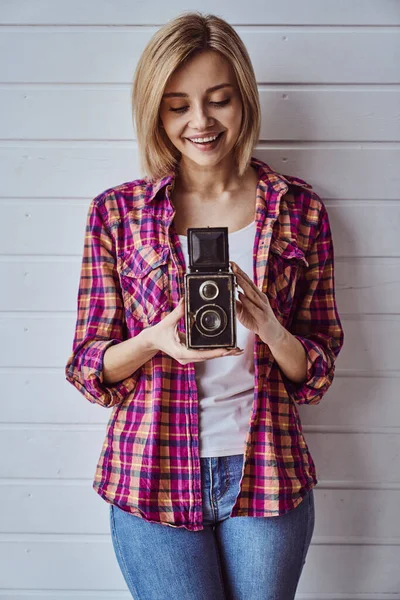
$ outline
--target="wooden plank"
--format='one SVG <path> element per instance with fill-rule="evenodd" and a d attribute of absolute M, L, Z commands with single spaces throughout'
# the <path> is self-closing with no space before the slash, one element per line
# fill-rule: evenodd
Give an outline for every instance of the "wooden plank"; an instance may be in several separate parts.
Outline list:
<path fill-rule="evenodd" d="M 26 590 L 0 590 L 0 600 L 30 600 L 33 598 L 40 598 L 40 600 L 127 600 L 132 600 L 132 597 L 127 587 L 125 592 L 121 591 L 104 592 L 100 590 L 92 591 L 86 591 L 75 590 L 71 591 L 53 590 L 54 591 L 39 590 L 37 589 L 32 591 Z M 386 594 L 385 597 L 374 597 L 374 600 L 398 600 L 399 597 L 388 596 Z M 338 600 L 352 600 L 350 597 L 345 599 L 342 597 Z M 299 600 L 315 600 L 310 598 L 305 599 L 300 597 Z M 330 597 L 329 600 L 336 600 Z M 322 597 L 320 600 L 324 600 Z"/>
<path fill-rule="evenodd" d="M 383 374 L 387 371 L 398 371 L 398 341 L 400 337 L 400 319 L 398 315 L 371 315 L 362 315 L 342 316 L 342 322 L 345 333 L 345 342 L 337 361 L 337 368 L 349 374 L 355 371 L 362 372 L 368 375 Z"/>
<path fill-rule="evenodd" d="M 264 141 L 276 140 L 305 141 L 400 141 L 400 136 L 400 94 L 398 90 L 383 87 L 351 88 L 346 87 L 341 90 L 329 87 L 324 89 L 312 88 L 299 89 L 293 86 L 282 85 L 278 88 L 273 86 L 260 86 L 260 102 L 263 116 L 260 139 Z M 78 86 L 68 87 L 24 85 L 0 87 L 0 129 L 2 139 L 67 140 L 132 140 L 134 136 L 132 122 L 129 86 Z"/>
<path fill-rule="evenodd" d="M 265 83 L 308 83 L 391 84 L 399 82 L 399 70 L 400 40 L 396 30 L 391 28 L 356 28 L 346 27 L 339 29 L 328 27 L 260 27 L 240 26 L 235 28 L 247 47 L 255 72 L 257 81 Z M 88 28 L 44 28 L 39 27 L 24 29 L 16 28 L 2 32 L 2 43 L 3 51 L 0 55 L 1 83 L 130 83 L 141 53 L 158 27 L 125 27 L 120 30 Z"/>
<path fill-rule="evenodd" d="M 9 342 L 0 346 L 0 364 L 4 367 L 62 367 L 71 348 L 76 318 L 74 313 L 64 316 L 54 313 L 31 315 L 22 315 L 18 312 L 0 315 L 0 338 Z M 342 317 L 343 326 L 345 330 L 345 343 L 337 362 L 337 367 L 347 373 L 354 371 L 378 375 L 398 370 L 398 341 L 400 337 L 400 317 L 395 315 L 353 315 L 351 319 Z"/>
<path fill-rule="evenodd" d="M 15 199 L 0 201 L 1 210 L 7 217 L 8 226 L 0 237 L 0 254 L 5 256 L 0 267 L 7 278 L 11 278 L 14 286 L 22 286 L 20 277 L 24 276 L 24 286 L 36 286 L 35 296 L 29 298 L 30 305 L 37 300 L 37 306 L 43 307 L 46 300 L 40 292 L 42 283 L 35 280 L 51 273 L 51 277 L 57 277 L 61 268 L 60 283 L 66 277 L 64 300 L 56 296 L 59 307 L 67 305 L 71 309 L 71 296 L 78 281 L 86 218 L 89 201 L 64 200 Z M 400 228 L 400 202 L 380 200 L 360 201 L 342 200 L 325 200 L 321 197 L 328 210 L 333 238 L 337 276 L 337 287 L 344 299 L 346 312 L 354 312 L 355 304 L 362 300 L 365 312 L 376 312 L 377 301 L 384 312 L 396 312 L 392 306 L 396 300 L 398 261 L 400 254 L 398 246 L 398 232 Z M 374 287 L 391 285 L 390 294 L 364 294 L 361 288 L 367 285 Z M 6 308 L 11 289 L 7 288 L 0 298 L 0 307 Z M 12 299 L 19 307 L 26 306 L 27 298 L 21 296 Z M 44 269 L 43 273 L 35 271 L 35 279 L 26 274 L 26 266 L 32 275 L 34 269 Z M 57 231 L 57 236 L 49 235 L 49 228 Z M 13 256 L 13 260 L 7 263 L 7 256 Z M 52 299 L 48 307 L 55 307 Z M 53 288 L 51 294 L 58 294 Z M 57 227 L 59 223 L 63 224 L 62 228 Z M 37 260 L 34 255 L 41 255 Z"/>
<path fill-rule="evenodd" d="M 45 368 L 36 370 L 18 369 L 11 371 L 3 368 L 0 370 L 2 381 L 2 393 L 0 397 L 0 422 L 17 423 L 89 424 L 99 424 L 105 426 L 111 413 L 109 409 L 90 403 L 71 385 L 66 382 L 63 367 L 55 370 Z M 394 401 L 393 408 L 399 403 Z M 52 392 L 57 389 L 57 393 Z"/>
<path fill-rule="evenodd" d="M 133 144 L 115 143 L 59 143 L 39 144 L 33 143 L 17 144 L 11 143 L 0 146 L 0 175 L 2 182 L 1 196 L 5 198 L 90 198 L 115 185 L 142 177 L 137 149 Z M 400 147 L 388 144 L 344 144 L 334 143 L 274 144 L 258 145 L 253 155 L 268 163 L 278 173 L 295 175 L 309 182 L 320 196 L 325 199 L 334 198 L 372 200 L 380 199 L 399 200 L 400 178 L 399 161 Z"/>
<path fill-rule="evenodd" d="M 66 382 L 63 368 L 51 369 L 41 368 L 34 370 L 18 367 L 11 371 L 1 368 L 2 390 L 0 397 L 0 423 L 101 425 L 104 429 L 110 415 L 110 410 L 89 402 L 71 385 Z M 301 420 L 305 429 L 310 428 L 326 427 L 360 429 L 390 428 L 400 425 L 400 404 L 398 400 L 399 378 L 394 376 L 374 377 L 372 373 L 370 377 L 342 377 L 336 372 L 334 382 L 319 405 L 298 407 Z M 56 395 L 50 390 L 57 390 Z"/>
<path fill-rule="evenodd" d="M 5 480 L 0 486 L 4 498 L 0 518 L 1 534 L 51 534 L 55 532 L 59 534 L 98 535 L 106 535 L 110 532 L 108 520 L 109 504 L 96 494 L 92 488 L 91 480 L 50 482 L 43 480 L 37 482 Z M 349 543 L 376 542 L 380 544 L 393 543 L 397 538 L 400 543 L 400 522 L 397 517 L 400 498 L 400 490 L 326 489 L 317 485 L 314 491 L 316 516 L 314 534 L 314 542 L 331 540 L 332 544 L 345 540 Z M 52 510 L 54 506 L 58 507 L 57 511 Z"/>
<path fill-rule="evenodd" d="M 56 589 L 71 590 L 81 590 L 124 591 L 126 587 L 117 563 L 110 538 L 108 537 L 101 541 L 90 538 L 86 540 L 73 539 L 69 540 L 42 540 L 8 541 L 0 545 L 0 558 L 3 568 L 0 577 L 1 588 L 15 588 L 14 572 L 24 572 L 24 584 L 26 588 L 45 590 Z M 400 584 L 398 566 L 400 559 L 400 546 L 329 546 L 311 545 L 298 590 L 302 594 L 317 594 L 315 598 L 323 598 L 322 594 L 342 594 L 342 598 L 347 598 L 346 594 L 355 594 L 396 593 Z"/>
<path fill-rule="evenodd" d="M 80 259 L 72 259 L 55 256 L 47 258 L 35 259 L 17 258 L 12 260 L 0 262 L 0 280 L 8 282 L 0 298 L 0 311 L 76 311 L 76 306 L 81 264 Z M 336 297 L 341 313 L 346 314 L 373 314 L 400 313 L 400 283 L 398 275 L 400 267 L 400 258 L 353 258 L 343 259 L 337 258 L 335 265 Z M 33 231 L 32 236 L 37 236 L 38 231 Z M 340 236 L 335 242 L 340 245 Z M 359 230 L 360 235 L 362 227 L 360 223 Z M 54 246 L 57 240 L 53 239 Z M 374 249 L 372 244 L 371 253 Z"/>
<path fill-rule="evenodd" d="M 336 372 L 332 386 L 325 395 L 319 405 L 311 406 L 298 406 L 299 412 L 304 428 L 333 427 L 340 427 L 363 431 L 368 429 L 397 427 L 400 423 L 400 404 L 398 400 L 399 392 L 399 377 L 374 377 L 372 373 L 370 377 L 342 377 Z"/>
<path fill-rule="evenodd" d="M 323 24 L 334 25 L 400 25 L 400 17 L 396 0 L 379 0 L 379 11 L 374 0 L 354 0 L 350 3 L 346 0 L 324 0 L 323 4 L 318 0 L 308 0 L 300 5 L 290 0 L 281 0 L 278 5 L 274 0 L 253 0 L 249 3 L 232 3 L 227 0 L 202 0 L 201 11 L 205 13 L 213 13 L 226 19 L 232 24 L 236 23 L 276 25 L 319 25 Z M 156 23 L 161 25 L 168 20 L 173 18 L 183 11 L 198 10 L 200 5 L 195 0 L 177 1 L 170 3 L 158 2 L 154 4 L 155 10 L 149 10 L 149 6 L 138 0 L 130 2 L 123 0 L 115 0 L 111 3 L 106 0 L 93 0 L 82 3 L 78 0 L 71 0 L 67 3 L 50 0 L 35 0 L 34 4 L 29 0 L 2 0 L 3 8 L 0 21 L 2 24 L 51 25 L 77 24 L 82 25 L 94 24 L 103 25 L 150 25 Z"/>
<path fill-rule="evenodd" d="M 0 464 L 0 478 L 81 479 L 91 479 L 105 439 L 105 427 L 89 428 L 84 426 L 69 428 L 61 426 L 38 425 L 34 428 L 4 425 L 0 441 L 0 450 L 8 459 Z M 400 473 L 397 466 L 400 449 L 400 435 L 393 433 L 384 435 L 377 433 L 350 433 L 306 432 L 305 438 L 315 462 L 318 480 L 348 482 L 351 487 L 356 482 L 360 482 L 378 485 L 383 482 L 397 487 L 400 482 Z M 19 457 L 24 455 L 24 462 Z M 107 411 L 110 417 L 112 411 Z"/>

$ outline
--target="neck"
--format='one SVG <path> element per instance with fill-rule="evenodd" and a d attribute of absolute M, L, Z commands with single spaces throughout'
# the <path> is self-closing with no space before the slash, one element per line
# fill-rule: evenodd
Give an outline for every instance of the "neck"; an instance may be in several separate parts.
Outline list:
<path fill-rule="evenodd" d="M 178 167 L 175 188 L 183 194 L 188 194 L 207 199 L 218 197 L 228 193 L 233 193 L 243 186 L 243 182 L 246 178 L 248 171 L 241 177 L 238 176 L 237 169 L 234 165 L 232 159 L 221 160 L 217 165 L 207 166 L 198 165 L 192 162 L 185 161 L 183 156 Z"/>

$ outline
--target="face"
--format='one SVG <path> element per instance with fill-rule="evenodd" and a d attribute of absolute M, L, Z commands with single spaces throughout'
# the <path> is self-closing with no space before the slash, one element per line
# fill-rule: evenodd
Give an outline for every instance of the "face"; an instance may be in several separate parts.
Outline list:
<path fill-rule="evenodd" d="M 160 110 L 160 120 L 169 139 L 182 155 L 181 162 L 199 166 L 210 167 L 216 165 L 222 160 L 228 158 L 239 135 L 242 115 L 242 101 L 234 72 L 228 61 L 218 53 L 213 51 L 206 51 L 194 57 L 175 71 L 165 88 Z"/>

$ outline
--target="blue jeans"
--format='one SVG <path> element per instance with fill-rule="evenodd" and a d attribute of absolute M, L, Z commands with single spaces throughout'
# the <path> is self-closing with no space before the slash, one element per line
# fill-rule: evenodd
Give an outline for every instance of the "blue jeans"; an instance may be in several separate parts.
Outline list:
<path fill-rule="evenodd" d="M 309 491 L 298 506 L 284 515 L 276 517 L 228 517 L 238 492 L 243 459 L 243 454 L 224 457 L 201 458 L 203 501 L 204 529 L 200 531 L 190 531 L 184 528 L 174 528 L 146 521 L 141 518 L 126 512 L 114 505 L 110 505 L 110 521 L 112 541 L 118 564 L 134 600 L 293 600 L 305 561 L 314 528 L 314 501 L 313 490 Z"/>

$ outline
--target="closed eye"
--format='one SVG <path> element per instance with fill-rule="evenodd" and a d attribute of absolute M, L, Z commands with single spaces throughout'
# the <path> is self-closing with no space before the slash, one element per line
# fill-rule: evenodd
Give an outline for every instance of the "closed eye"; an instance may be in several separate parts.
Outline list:
<path fill-rule="evenodd" d="M 221 107 L 226 105 L 230 103 L 230 98 L 226 99 L 226 100 L 218 102 L 211 102 L 210 104 L 217 107 Z M 185 107 L 173 108 L 168 109 L 173 112 L 183 113 L 184 112 L 190 107 L 187 106 L 183 106 Z"/>

